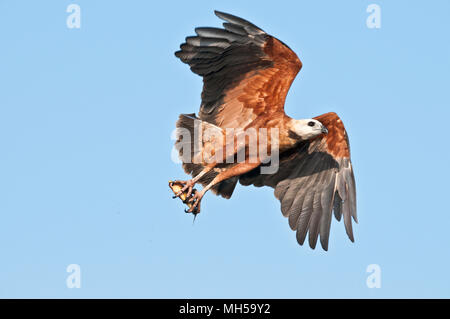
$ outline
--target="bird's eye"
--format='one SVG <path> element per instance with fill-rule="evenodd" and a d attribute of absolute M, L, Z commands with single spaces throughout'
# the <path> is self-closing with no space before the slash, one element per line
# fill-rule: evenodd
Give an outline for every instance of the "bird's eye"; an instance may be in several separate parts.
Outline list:
<path fill-rule="evenodd" d="M 309 123 L 308 121 L 308 126 L 312 127 L 315 126 L 315 122 L 311 121 Z"/>

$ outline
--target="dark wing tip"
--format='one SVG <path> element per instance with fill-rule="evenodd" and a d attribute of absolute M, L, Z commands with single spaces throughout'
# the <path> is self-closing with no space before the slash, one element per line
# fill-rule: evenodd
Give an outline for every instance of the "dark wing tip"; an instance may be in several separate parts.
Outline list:
<path fill-rule="evenodd" d="M 309 241 L 309 245 L 311 249 L 315 250 L 317 244 L 318 238 L 316 237 L 314 238 L 310 238 Z M 320 239 L 321 246 L 324 251 L 328 251 L 328 238 L 322 240 L 322 236 Z"/>
<path fill-rule="evenodd" d="M 214 10 L 215 15 L 221 19 L 228 22 L 244 27 L 248 31 L 252 31 L 251 33 L 257 34 L 258 33 L 265 33 L 264 31 L 252 23 L 246 20 L 228 13 L 223 12 L 216 10 Z"/>
<path fill-rule="evenodd" d="M 329 235 L 322 237 L 321 235 L 320 238 L 321 245 L 324 251 L 328 251 Z"/>
<path fill-rule="evenodd" d="M 221 19 L 227 21 L 231 22 L 236 21 L 248 22 L 247 23 L 249 22 L 243 19 L 228 13 L 223 12 L 218 10 L 214 10 L 214 14 Z M 239 24 L 238 22 L 237 24 Z"/>
<path fill-rule="evenodd" d="M 218 10 L 214 10 L 214 14 L 218 17 L 222 19 L 222 15 L 223 16 L 229 15 L 229 14 L 222 12 Z"/>
<path fill-rule="evenodd" d="M 346 230 L 347 235 L 351 242 L 355 242 L 353 231 L 351 223 L 351 221 L 349 221 L 350 224 L 349 225 L 345 225 Z M 344 224 L 345 224 L 345 220 L 344 220 Z M 345 219 L 345 215 L 344 218 Z"/>

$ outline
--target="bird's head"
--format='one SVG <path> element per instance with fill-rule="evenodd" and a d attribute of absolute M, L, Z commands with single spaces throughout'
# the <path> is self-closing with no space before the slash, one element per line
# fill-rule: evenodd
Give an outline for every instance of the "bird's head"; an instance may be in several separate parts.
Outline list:
<path fill-rule="evenodd" d="M 290 137 L 295 139 L 308 140 L 313 138 L 321 134 L 327 134 L 328 132 L 327 128 L 323 124 L 317 120 L 313 119 L 302 119 L 300 120 L 294 120 L 290 123 L 289 132 Z"/>

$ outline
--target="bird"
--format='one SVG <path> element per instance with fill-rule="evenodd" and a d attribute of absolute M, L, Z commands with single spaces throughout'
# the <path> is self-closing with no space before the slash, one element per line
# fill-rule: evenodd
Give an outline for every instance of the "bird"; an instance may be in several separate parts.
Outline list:
<path fill-rule="evenodd" d="M 344 124 L 336 113 L 331 112 L 308 119 L 293 119 L 284 112 L 285 100 L 291 85 L 302 66 L 300 59 L 288 46 L 252 23 L 236 16 L 215 10 L 215 15 L 224 21 L 223 28 L 205 27 L 194 28 L 196 35 L 187 37 L 175 56 L 190 67 L 191 71 L 203 78 L 203 89 L 201 95 L 201 104 L 198 113 L 180 114 L 176 123 L 177 137 L 175 145 L 181 159 L 184 171 L 192 177 L 188 180 L 179 180 L 168 182 L 174 193 L 174 198 L 179 197 L 189 206 L 187 213 L 199 214 L 201 199 L 209 190 L 227 199 L 231 197 L 238 182 L 243 186 L 271 187 L 280 203 L 282 215 L 288 219 L 290 228 L 296 232 L 297 243 L 304 245 L 307 235 L 310 248 L 315 249 L 319 236 L 322 249 L 328 251 L 332 214 L 339 222 L 343 216 L 346 233 L 349 239 L 354 242 L 352 220 L 357 223 L 355 179 L 350 154 L 349 140 Z M 252 132 L 258 144 L 265 146 L 256 151 L 251 149 L 254 140 L 248 132 Z M 268 173 L 270 165 L 276 163 L 276 170 Z M 279 133 L 269 136 L 268 129 Z M 199 184 L 203 186 L 200 192 L 194 187 Z M 209 137 L 204 136 L 209 131 Z"/>

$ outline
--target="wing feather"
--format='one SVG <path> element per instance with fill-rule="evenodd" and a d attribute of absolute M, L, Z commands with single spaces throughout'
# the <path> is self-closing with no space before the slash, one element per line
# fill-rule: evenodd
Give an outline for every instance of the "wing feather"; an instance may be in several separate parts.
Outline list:
<path fill-rule="evenodd" d="M 324 250 L 328 250 L 328 244 L 331 225 L 333 205 L 334 201 L 336 182 L 335 184 L 336 179 L 336 175 L 331 171 L 331 177 L 328 181 L 328 184 L 322 191 L 321 203 L 323 211 L 323 216 L 320 225 L 320 238 L 321 244 Z"/>
<path fill-rule="evenodd" d="M 216 16 L 226 21 L 223 25 L 225 29 L 208 27 L 199 27 L 195 29 L 197 36 L 188 36 L 175 55 L 183 62 L 189 65 L 193 72 L 203 77 L 202 101 L 199 114 L 200 119 L 225 128 L 242 128 L 257 120 L 259 115 L 277 112 L 284 112 L 284 102 L 291 83 L 301 68 L 301 62 L 293 51 L 281 42 L 253 24 L 241 18 L 226 13 L 215 11 Z"/>
<path fill-rule="evenodd" d="M 307 235 L 310 247 L 314 249 L 320 236 L 320 242 L 323 249 L 328 251 L 328 246 L 333 212 L 338 221 L 343 217 L 346 232 L 350 240 L 354 241 L 352 218 L 357 223 L 356 212 L 356 188 L 352 165 L 350 159 L 349 144 L 346 132 L 342 122 L 335 113 L 328 113 L 315 118 L 326 126 L 329 132 L 327 135 L 322 135 L 311 141 L 301 142 L 292 149 L 280 155 L 280 163 L 278 172 L 271 175 L 263 175 L 258 168 L 239 177 L 241 184 L 246 185 L 254 184 L 259 186 L 264 185 L 274 187 L 275 196 L 280 200 L 282 213 L 288 218 L 290 229 L 297 230 L 296 237 L 299 244 L 303 245 Z"/>
<path fill-rule="evenodd" d="M 303 245 L 305 239 L 307 234 L 307 231 L 312 213 L 312 209 L 314 197 L 314 193 L 310 192 L 311 193 L 308 193 L 304 201 L 302 206 L 302 210 L 298 221 L 296 237 L 299 244 Z"/>
<path fill-rule="evenodd" d="M 296 198 L 291 208 L 285 216 L 288 216 L 290 225 L 293 230 L 297 227 L 305 228 L 305 234 L 309 222 L 310 212 L 312 212 L 314 193 L 312 192 L 304 191 L 311 188 L 316 183 L 319 178 L 319 174 L 316 174 L 310 178 L 306 178 L 302 177 L 301 178 L 304 183 L 298 190 Z M 295 185 L 301 184 L 297 182 L 293 182 L 294 186 Z M 306 225 L 299 225 L 306 222 Z M 298 220 L 297 225 L 294 221 Z M 305 212 L 306 216 L 302 217 Z M 292 220 L 290 219 L 292 215 Z"/>

